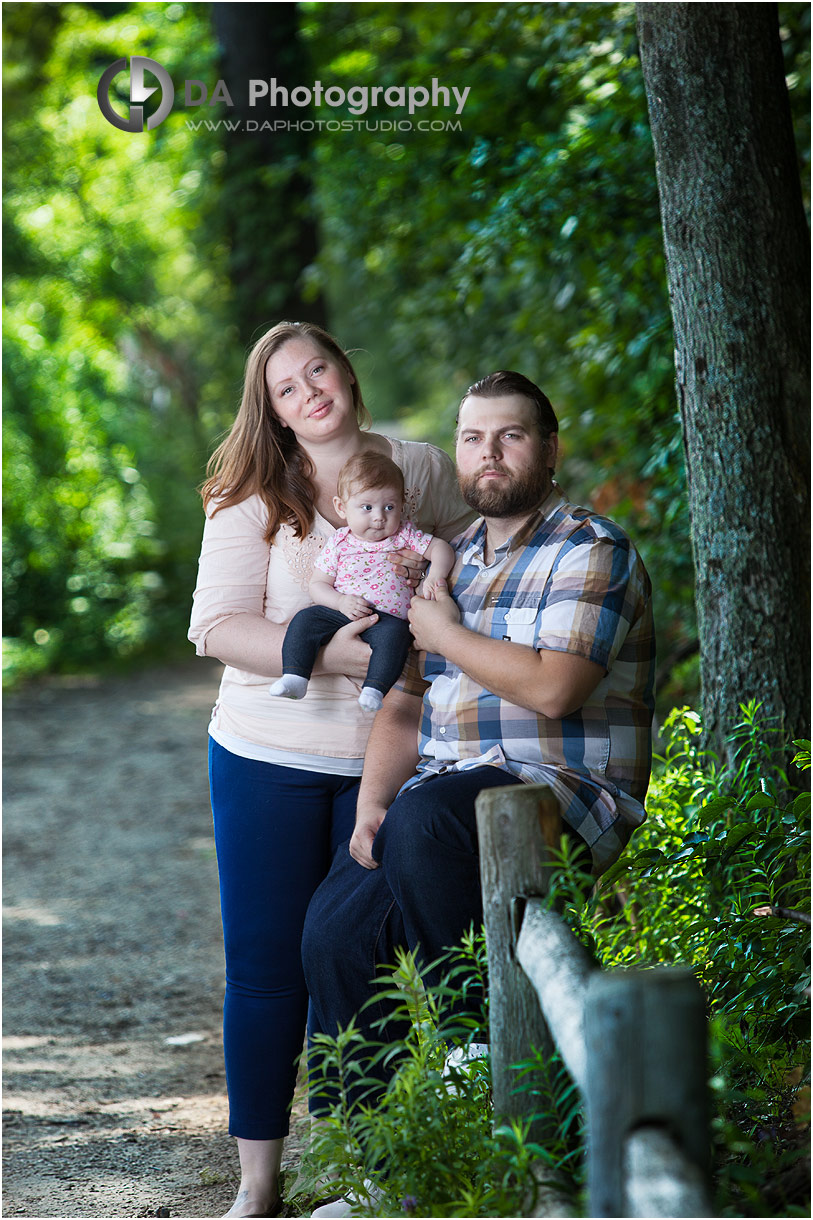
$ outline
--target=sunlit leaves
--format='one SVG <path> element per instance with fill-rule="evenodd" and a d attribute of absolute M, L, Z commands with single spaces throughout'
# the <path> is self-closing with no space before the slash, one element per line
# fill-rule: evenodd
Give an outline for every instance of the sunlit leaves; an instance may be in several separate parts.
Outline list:
<path fill-rule="evenodd" d="M 223 381 L 237 370 L 213 336 L 224 332 L 222 256 L 207 248 L 201 221 L 215 149 L 206 133 L 189 133 L 177 113 L 153 134 L 123 134 L 105 121 L 96 102 L 96 86 L 102 70 L 123 53 L 151 53 L 176 75 L 200 76 L 214 60 L 208 15 L 195 6 L 131 5 L 106 21 L 90 6 L 6 5 L 5 214 L 6 259 L 4 460 L 5 624 L 12 674 L 37 666 L 38 648 L 51 666 L 76 666 L 131 654 L 153 641 L 182 640 L 201 518 L 194 487 L 201 478 L 211 424 L 222 423 L 232 404 L 223 402 Z"/>

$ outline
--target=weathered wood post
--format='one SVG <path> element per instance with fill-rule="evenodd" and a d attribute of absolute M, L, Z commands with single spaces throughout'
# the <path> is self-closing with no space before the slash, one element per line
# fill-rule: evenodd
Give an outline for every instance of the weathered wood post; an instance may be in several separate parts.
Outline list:
<path fill-rule="evenodd" d="M 547 785 L 520 785 L 481 791 L 476 803 L 485 930 L 488 960 L 492 1075 L 495 1120 L 530 1116 L 536 1105 L 530 1093 L 512 1093 L 515 1075 L 510 1066 L 529 1056 L 533 1045 L 550 1054 L 553 1044 L 533 986 L 517 960 L 515 948 L 523 915 L 523 898 L 545 896 L 551 863 L 550 848 L 559 846 L 562 824 L 559 806 Z M 544 1138 L 544 1124 L 538 1122 L 532 1132 L 535 1139 Z"/>
<path fill-rule="evenodd" d="M 714 1215 L 709 1199 L 707 1173 L 687 1159 L 669 1133 L 663 1129 L 650 1126 L 636 1130 L 627 1140 L 625 1151 L 626 1216 L 633 1217 L 668 1217 L 674 1220 L 681 1218 L 693 1220 Z"/>
<path fill-rule="evenodd" d="M 590 955 L 557 913 L 546 909 L 540 900 L 532 900 L 527 903 L 516 950 L 517 959 L 533 986 L 550 1032 L 567 1069 L 583 1095 L 586 1088 L 586 1047 L 584 1031 L 584 1012 L 588 982 L 596 967 Z"/>
<path fill-rule="evenodd" d="M 704 994 L 690 971 L 680 968 L 657 968 L 650 970 L 626 970 L 592 975 L 587 988 L 585 1022 L 587 1050 L 586 1095 L 589 1214 L 594 1217 L 635 1217 L 625 1183 L 628 1140 L 635 1130 L 651 1127 L 666 1131 L 702 1179 L 707 1174 L 710 1147 L 707 1103 L 706 1022 Z M 710 1209 L 696 1214 L 711 1215 Z"/>

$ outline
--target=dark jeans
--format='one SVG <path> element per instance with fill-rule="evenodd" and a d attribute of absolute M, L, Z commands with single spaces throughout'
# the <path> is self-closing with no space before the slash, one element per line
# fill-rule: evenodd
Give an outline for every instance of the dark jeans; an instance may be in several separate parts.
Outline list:
<path fill-rule="evenodd" d="M 334 1035 L 355 1017 L 358 1027 L 373 1040 L 398 1037 L 405 1031 L 392 1017 L 392 1003 L 379 999 L 361 1012 L 364 1004 L 379 992 L 372 982 L 380 965 L 394 965 L 398 945 L 417 951 L 423 976 L 429 986 L 440 982 L 444 969 L 427 969 L 446 949 L 457 945 L 472 922 L 477 929 L 483 921 L 475 808 L 476 797 L 484 788 L 517 784 L 516 777 L 491 765 L 434 777 L 396 798 L 375 838 L 372 855 L 381 862 L 378 870 L 367 870 L 353 860 L 345 844 L 337 850 L 329 874 L 314 895 L 307 914 L 303 936 L 303 962 L 311 1003 L 311 1028 Z M 371 1028 L 382 1018 L 390 1021 L 384 1034 Z M 482 1022 L 481 1005 L 475 1000 L 474 1021 Z M 311 1097 L 311 1109 L 318 1109 L 320 1104 Z"/>
<path fill-rule="evenodd" d="M 309 899 L 328 871 L 333 851 L 353 830 L 358 778 L 315 773 L 248 759 L 233 754 L 209 738 L 210 776 L 226 959 L 226 989 L 224 1005 L 224 1045 L 230 1112 L 229 1133 L 246 1139 L 273 1139 L 287 1135 L 297 1068 L 305 1034 L 308 1000 L 301 962 L 301 934 Z"/>
<path fill-rule="evenodd" d="M 339 629 L 354 620 L 329 607 L 313 605 L 298 612 L 292 619 L 286 631 L 282 648 L 282 672 L 310 678 L 319 649 L 332 638 Z M 379 621 L 361 634 L 361 638 L 371 646 L 372 653 L 364 684 L 385 694 L 399 678 L 406 662 L 412 639 L 407 620 L 377 610 Z"/>

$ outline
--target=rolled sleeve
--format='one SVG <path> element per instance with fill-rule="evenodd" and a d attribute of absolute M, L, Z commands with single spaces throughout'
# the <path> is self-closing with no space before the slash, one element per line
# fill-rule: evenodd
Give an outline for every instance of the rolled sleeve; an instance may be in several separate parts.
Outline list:
<path fill-rule="evenodd" d="M 609 670 L 618 655 L 632 624 L 640 612 L 641 601 L 640 572 L 635 553 L 626 540 L 600 537 L 585 541 L 573 540 L 563 547 L 557 558 L 544 599 L 544 606 L 540 616 L 536 641 L 536 648 L 568 652 L 585 658 Z"/>
<path fill-rule="evenodd" d="M 195 645 L 197 656 L 207 656 L 206 642 L 209 632 L 220 623 L 238 614 L 264 615 L 270 553 L 270 547 L 265 538 L 267 518 L 265 509 L 259 497 L 251 497 L 239 504 L 215 511 L 216 506 L 211 506 L 207 512 L 188 637 Z"/>

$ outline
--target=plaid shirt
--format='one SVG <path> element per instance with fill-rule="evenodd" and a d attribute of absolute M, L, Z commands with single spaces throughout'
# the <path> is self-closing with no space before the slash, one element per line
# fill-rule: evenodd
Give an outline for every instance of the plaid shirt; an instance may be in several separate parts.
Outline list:
<path fill-rule="evenodd" d="M 619 855 L 634 828 L 645 819 L 643 803 L 650 775 L 654 666 L 654 638 L 649 577 L 628 536 L 612 522 L 566 502 L 557 485 L 517 535 L 498 549 L 491 565 L 484 561 L 485 526 L 481 518 L 452 543 L 458 556 L 449 582 L 464 626 L 480 634 L 533 647 L 571 653 L 597 663 L 607 672 L 582 708 L 561 720 L 547 718 L 492 694 L 443 657 L 433 654 L 414 654 L 400 685 L 405 691 L 423 696 L 418 773 L 404 787 L 412 786 L 442 772 L 490 764 L 513 773 L 521 781 L 550 784 L 560 802 L 564 819 L 588 842 L 596 871 L 603 871 Z"/>

